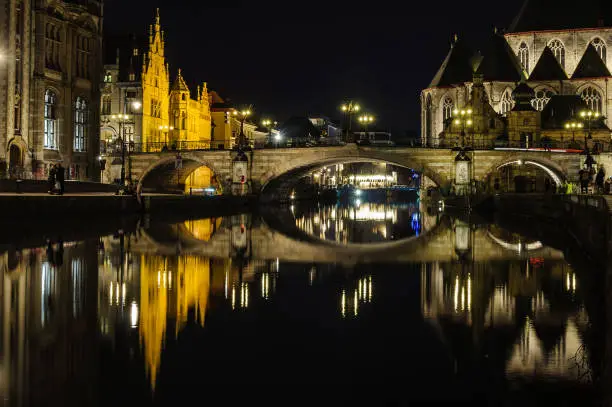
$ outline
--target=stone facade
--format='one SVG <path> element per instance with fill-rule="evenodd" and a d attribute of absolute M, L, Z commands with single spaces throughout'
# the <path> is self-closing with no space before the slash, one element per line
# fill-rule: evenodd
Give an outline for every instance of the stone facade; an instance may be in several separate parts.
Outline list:
<path fill-rule="evenodd" d="M 553 95 L 579 95 L 588 107 L 604 116 L 604 123 L 609 127 L 612 123 L 609 119 L 612 115 L 612 88 L 610 84 L 612 65 L 612 53 L 607 49 L 612 42 L 612 28 L 588 28 L 584 29 L 554 30 L 504 33 L 503 36 L 521 67 L 527 84 L 534 90 L 533 107 L 541 111 Z M 453 109 L 468 105 L 472 82 L 468 77 L 464 80 L 440 85 L 434 84 L 421 92 L 421 140 L 428 145 L 439 145 L 439 135 L 444 131 L 444 123 L 450 116 Z M 495 111 L 504 118 L 515 104 L 511 94 L 520 81 L 508 82 L 484 77 L 484 86 L 487 99 Z M 542 77 L 540 72 L 534 76 L 534 70 L 540 61 L 546 47 L 554 54 L 565 77 L 560 77 L 550 72 L 550 77 Z M 601 74 L 590 74 L 576 71 L 589 46 L 593 47 L 602 61 Z M 479 67 L 475 58 L 472 62 L 475 70 Z M 451 46 L 456 47 L 457 40 Z"/>
<path fill-rule="evenodd" d="M 94 0 L 81 1 L 21 0 L 9 0 L 0 5 L 0 48 L 3 52 L 0 68 L 0 167 L 3 176 L 45 179 L 51 164 L 61 162 L 67 170 L 66 179 L 95 179 L 99 174 L 96 161 L 99 145 L 99 79 L 101 74 L 102 26 L 102 2 Z"/>
<path fill-rule="evenodd" d="M 102 148 L 107 164 L 102 181 L 111 182 L 119 178 L 121 160 L 116 158 L 110 161 L 106 158 L 121 151 L 121 139 L 126 141 L 129 152 L 157 152 L 165 148 L 171 150 L 183 144 L 198 144 L 198 148 L 209 148 L 211 141 L 211 128 L 212 122 L 209 96 L 206 83 L 197 87 L 197 94 L 195 99 L 191 97 L 191 92 L 179 70 L 174 82 L 170 82 L 170 68 L 165 56 L 165 34 L 161 27 L 159 9 L 154 22 L 150 27 L 148 39 L 145 46 L 136 37 L 132 37 L 127 47 L 123 42 L 115 50 L 112 63 L 106 64 L 102 91 L 101 114 Z"/>

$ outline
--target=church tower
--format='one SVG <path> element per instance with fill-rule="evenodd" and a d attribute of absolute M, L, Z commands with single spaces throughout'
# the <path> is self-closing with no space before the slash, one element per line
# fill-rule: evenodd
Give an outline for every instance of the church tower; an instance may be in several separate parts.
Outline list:
<path fill-rule="evenodd" d="M 535 98 L 535 93 L 531 87 L 522 81 L 514 90 L 512 94 L 515 104 L 512 110 L 507 114 L 508 122 L 508 138 L 511 146 L 519 146 L 527 148 L 540 141 L 541 121 L 541 112 L 533 108 L 531 101 Z"/>
<path fill-rule="evenodd" d="M 179 68 L 177 76 L 171 88 L 170 97 L 170 110 L 171 126 L 175 129 L 171 131 L 170 145 L 175 144 L 180 141 L 185 141 L 189 140 L 188 109 L 189 109 L 190 93 L 189 89 L 184 79 L 183 79 L 181 70 Z"/>

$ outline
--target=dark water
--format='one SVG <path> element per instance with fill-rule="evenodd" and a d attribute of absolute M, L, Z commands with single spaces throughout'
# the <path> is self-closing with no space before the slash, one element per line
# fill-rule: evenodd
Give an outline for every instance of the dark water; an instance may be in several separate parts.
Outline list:
<path fill-rule="evenodd" d="M 494 225 L 455 219 L 439 213 L 427 213 L 416 202 L 402 205 L 366 204 L 343 206 L 293 207 L 271 211 L 262 218 L 252 214 L 169 223 L 145 221 L 136 229 L 64 244 L 5 251 L 2 257 L 2 370 L 0 382 L 5 405 L 174 405 L 180 403 L 239 405 L 411 405 L 418 402 L 479 405 L 585 405 L 600 399 L 606 368 L 603 356 L 605 323 L 599 314 L 597 282 L 588 277 L 588 264 L 572 265 L 562 251 Z M 399 253 L 369 263 L 362 250 L 371 243 L 385 253 Z M 274 219 L 295 219 L 285 230 L 273 229 Z M 338 249 L 342 246 L 363 254 L 359 261 Z M 327 252 L 330 261 L 320 261 Z"/>

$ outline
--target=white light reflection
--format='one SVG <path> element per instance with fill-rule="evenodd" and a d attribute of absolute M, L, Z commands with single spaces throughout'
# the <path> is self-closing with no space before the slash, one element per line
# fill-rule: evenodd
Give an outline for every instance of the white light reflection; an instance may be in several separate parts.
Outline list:
<path fill-rule="evenodd" d="M 136 328 L 138 324 L 139 312 L 137 303 L 134 300 L 131 304 L 130 316 L 131 318 L 131 326 L 132 328 Z"/>

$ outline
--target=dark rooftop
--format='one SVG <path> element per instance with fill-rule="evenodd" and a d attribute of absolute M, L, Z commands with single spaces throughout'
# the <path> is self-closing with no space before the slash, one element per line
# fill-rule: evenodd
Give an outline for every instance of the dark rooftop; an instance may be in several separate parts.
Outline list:
<path fill-rule="evenodd" d="M 573 79 L 580 78 L 588 78 L 607 77 L 611 76 L 610 72 L 602 59 L 592 44 L 589 44 L 578 65 L 572 76 Z"/>
<path fill-rule="evenodd" d="M 514 53 L 503 36 L 495 31 L 491 37 L 483 58 L 478 68 L 478 72 L 483 74 L 485 82 L 486 81 L 518 82 L 526 78 L 521 65 Z"/>
<path fill-rule="evenodd" d="M 451 48 L 440 68 L 434 77 L 429 87 L 440 87 L 463 83 L 472 81 L 473 75 L 473 70 L 471 60 L 474 54 L 464 43 L 462 40 L 456 40 L 451 46 Z"/>
<path fill-rule="evenodd" d="M 568 121 L 579 118 L 579 115 L 582 110 L 586 110 L 588 107 L 579 95 L 554 95 L 542 111 L 542 128 L 547 129 L 562 129 Z M 607 129 L 607 126 L 603 123 L 603 119 L 598 121 L 592 122 L 591 127 L 594 129 Z"/>
<path fill-rule="evenodd" d="M 529 78 L 529 80 L 547 81 L 548 80 L 563 80 L 567 79 L 567 75 L 552 52 L 549 47 L 545 47 L 543 52 L 538 61 Z"/>

